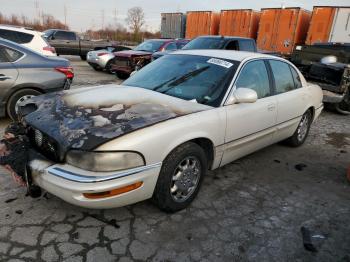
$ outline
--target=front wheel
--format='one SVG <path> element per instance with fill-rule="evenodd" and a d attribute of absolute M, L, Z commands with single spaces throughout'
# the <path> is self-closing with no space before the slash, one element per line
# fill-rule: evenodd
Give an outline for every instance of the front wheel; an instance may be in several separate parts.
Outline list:
<path fill-rule="evenodd" d="M 175 212 L 185 208 L 191 203 L 196 196 L 200 188 L 202 180 L 206 173 L 207 169 L 207 163 L 206 154 L 200 146 L 192 142 L 188 142 L 178 147 L 171 152 L 164 161 L 162 167 L 156 186 L 153 196 L 153 202 L 162 210 L 168 212 Z"/>
<path fill-rule="evenodd" d="M 112 69 L 112 60 L 108 61 L 105 67 L 106 72 L 110 73 L 111 74 L 115 73 L 114 72 Z"/>
<path fill-rule="evenodd" d="M 308 110 L 302 117 L 296 130 L 292 136 L 286 140 L 287 143 L 292 146 L 295 147 L 301 146 L 305 141 L 308 135 L 312 122 L 312 115 L 311 110 Z"/>
<path fill-rule="evenodd" d="M 339 103 L 335 104 L 335 110 L 339 113 L 345 115 L 349 115 L 350 113 L 350 89 L 348 89 L 345 95 L 343 100 Z"/>
<path fill-rule="evenodd" d="M 129 75 L 123 72 L 116 72 L 116 74 L 119 79 L 124 80 L 128 78 L 129 76 Z"/>

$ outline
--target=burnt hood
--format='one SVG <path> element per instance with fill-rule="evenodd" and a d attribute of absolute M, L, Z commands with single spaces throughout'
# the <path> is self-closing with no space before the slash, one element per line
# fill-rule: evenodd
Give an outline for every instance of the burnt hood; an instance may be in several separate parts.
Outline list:
<path fill-rule="evenodd" d="M 139 129 L 156 124 L 160 122 L 197 112 L 210 109 L 211 107 L 199 104 L 195 102 L 187 101 L 142 88 L 113 85 L 104 85 L 59 92 L 36 97 L 28 101 L 25 106 L 21 107 L 21 112 L 25 115 L 24 120 L 26 124 L 35 129 L 39 130 L 57 142 L 61 151 L 60 156 L 70 149 L 92 150 L 106 142 Z M 26 110 L 32 113 L 25 114 Z"/>

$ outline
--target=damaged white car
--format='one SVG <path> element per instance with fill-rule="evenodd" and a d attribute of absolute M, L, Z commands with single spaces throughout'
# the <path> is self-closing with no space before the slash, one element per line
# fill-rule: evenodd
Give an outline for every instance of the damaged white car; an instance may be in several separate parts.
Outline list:
<path fill-rule="evenodd" d="M 289 62 L 280 58 L 255 53 L 214 50 L 189 50 L 176 52 L 153 62 L 131 77 L 120 86 L 110 85 L 71 90 L 34 98 L 21 108 L 22 120 L 30 145 L 26 176 L 28 186 L 36 185 L 72 204 L 89 208 L 115 208 L 151 198 L 162 211 L 174 212 L 187 207 L 196 196 L 206 172 L 223 166 L 241 157 L 279 141 L 286 140 L 293 146 L 299 146 L 305 141 L 312 123 L 322 111 L 322 91 L 318 86 L 307 83 L 296 67 Z"/>

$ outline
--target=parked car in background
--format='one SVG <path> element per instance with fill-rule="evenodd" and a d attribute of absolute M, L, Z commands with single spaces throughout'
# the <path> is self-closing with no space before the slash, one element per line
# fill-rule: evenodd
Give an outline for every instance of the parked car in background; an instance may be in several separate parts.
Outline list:
<path fill-rule="evenodd" d="M 79 35 L 72 31 L 63 30 L 59 29 L 50 29 L 45 31 L 44 30 L 44 35 L 50 44 L 51 46 L 55 47 L 57 54 L 62 55 L 71 55 L 80 56 L 82 60 L 86 60 L 86 56 L 88 52 L 92 50 L 105 48 L 109 46 L 113 46 L 116 44 L 112 41 L 104 40 L 85 40 L 81 39 Z"/>
<path fill-rule="evenodd" d="M 132 50 L 127 51 L 123 51 L 114 53 L 115 57 L 112 63 L 112 69 L 120 79 L 124 79 L 128 78 L 133 71 L 141 69 L 144 66 L 151 62 L 152 58 L 152 54 L 156 52 L 161 51 L 173 50 L 177 48 L 177 43 L 184 40 L 164 39 L 152 39 L 146 41 L 142 43 Z"/>
<path fill-rule="evenodd" d="M 343 44 L 341 43 L 317 43 L 312 45 L 306 45 L 296 46 L 292 54 L 290 59 L 301 71 L 308 81 L 317 83 L 323 90 L 324 98 L 324 102 L 331 105 L 338 113 L 349 115 L 350 113 L 350 43 Z"/>
<path fill-rule="evenodd" d="M 171 45 L 167 50 L 163 51 L 156 52 L 152 54 L 152 61 L 153 61 L 167 54 L 169 54 L 173 52 L 183 48 L 186 44 L 190 42 L 190 40 L 184 39 L 183 39 L 176 42 L 175 45 Z M 172 48 L 174 49 L 169 49 Z"/>
<path fill-rule="evenodd" d="M 50 45 L 47 41 L 42 32 L 35 31 L 29 28 L 13 26 L 9 25 L 0 25 L 0 37 L 22 45 L 43 55 L 48 56 L 57 56 L 55 48 Z"/>
<path fill-rule="evenodd" d="M 111 68 L 112 60 L 115 56 L 114 57 L 114 52 L 122 51 L 127 50 L 131 50 L 130 48 L 123 46 L 117 46 L 115 47 L 108 47 L 104 49 L 97 50 L 88 52 L 87 55 L 87 61 L 91 67 L 97 71 L 105 70 L 110 73 L 114 73 L 113 72 Z"/>
<path fill-rule="evenodd" d="M 284 140 L 293 146 L 301 146 L 307 137 L 310 127 L 322 110 L 322 92 L 319 86 L 307 83 L 303 76 L 293 64 L 281 58 L 256 53 L 219 50 L 179 50 L 151 63 L 125 81 L 122 85 L 109 85 L 77 89 L 60 93 L 54 96 L 35 97 L 20 109 L 25 111 L 24 122 L 33 146 L 42 154 L 28 164 L 35 185 L 39 186 L 70 203 L 89 208 L 112 208 L 127 205 L 150 198 L 163 210 L 173 213 L 188 206 L 196 196 L 208 169 L 212 170 L 269 145 Z"/>
<path fill-rule="evenodd" d="M 240 51 L 257 52 L 257 49 L 255 40 L 251 38 L 238 37 L 224 36 L 201 36 L 194 39 L 182 48 L 185 50 L 198 49 L 216 49 L 233 50 Z"/>
<path fill-rule="evenodd" d="M 73 70 L 68 60 L 56 57 L 47 57 L 42 55 L 27 48 L 7 40 L 0 39 L 0 97 L 1 101 L 0 108 L 0 117 L 7 115 L 13 119 L 16 119 L 19 105 L 31 97 L 54 91 L 69 89 L 72 80 L 74 76 Z"/>

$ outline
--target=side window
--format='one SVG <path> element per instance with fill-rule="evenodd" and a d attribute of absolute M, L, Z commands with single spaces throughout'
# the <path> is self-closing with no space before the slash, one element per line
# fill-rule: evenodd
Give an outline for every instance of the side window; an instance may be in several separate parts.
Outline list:
<path fill-rule="evenodd" d="M 295 87 L 291 71 L 289 66 L 287 63 L 275 60 L 269 60 L 270 63 L 272 71 L 275 81 L 276 89 L 276 93 L 279 94 L 287 92 L 295 89 Z"/>
<path fill-rule="evenodd" d="M 253 42 L 254 41 L 246 40 L 243 40 L 239 41 L 240 48 L 239 50 L 251 52 L 255 52 L 255 48 Z"/>
<path fill-rule="evenodd" d="M 16 32 L 8 30 L 2 29 L 0 29 L 0 37 L 2 37 L 3 38 L 17 43 L 18 41 Z"/>
<path fill-rule="evenodd" d="M 173 42 L 169 44 L 165 47 L 165 50 L 177 50 L 177 47 L 175 43 Z"/>
<path fill-rule="evenodd" d="M 72 32 L 58 31 L 54 34 L 54 38 L 58 40 L 76 40 L 75 34 Z"/>
<path fill-rule="evenodd" d="M 4 46 L 0 46 L 0 63 L 2 63 L 9 62 L 9 61 L 7 57 L 5 52 L 5 48 Z"/>
<path fill-rule="evenodd" d="M 290 65 L 290 67 L 293 77 L 295 85 L 295 88 L 300 88 L 302 87 L 302 83 L 299 75 L 296 70 L 292 67 Z"/>
<path fill-rule="evenodd" d="M 244 67 L 240 74 L 236 83 L 236 88 L 248 88 L 252 89 L 256 91 L 259 99 L 267 97 L 271 95 L 270 84 L 267 70 L 264 61 L 260 60 L 250 62 L 246 65 Z"/>
<path fill-rule="evenodd" d="M 232 41 L 230 41 L 227 45 L 225 49 L 228 50 L 239 50 L 238 41 L 236 40 Z"/>
<path fill-rule="evenodd" d="M 7 57 L 9 62 L 14 62 L 21 58 L 23 55 L 22 53 L 16 50 L 10 48 L 4 47 L 4 52 Z"/>
<path fill-rule="evenodd" d="M 16 32 L 17 34 L 17 39 L 18 39 L 17 43 L 21 44 L 25 44 L 31 42 L 34 36 L 35 35 L 20 32 Z"/>

